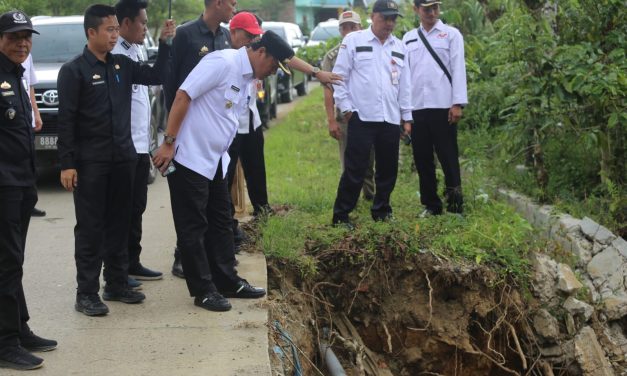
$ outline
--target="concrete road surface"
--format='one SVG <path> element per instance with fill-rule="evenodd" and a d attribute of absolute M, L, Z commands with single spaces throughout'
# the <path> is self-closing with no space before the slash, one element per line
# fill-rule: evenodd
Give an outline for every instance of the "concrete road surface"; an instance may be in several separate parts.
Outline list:
<path fill-rule="evenodd" d="M 76 282 L 75 275 L 73 228 L 75 224 L 74 208 L 71 194 L 62 190 L 58 182 L 58 171 L 46 171 L 39 183 L 39 201 L 37 207 L 48 212 L 46 217 L 32 219 L 28 236 L 24 274 L 24 287 L 31 318 L 29 325 L 39 335 L 58 340 L 59 346 L 55 351 L 38 354 L 45 359 L 44 368 L 28 373 L 34 375 L 222 375 L 270 375 L 265 300 L 245 300 L 231 299 L 233 310 L 223 313 L 209 312 L 194 306 L 184 281 L 170 274 L 175 237 L 167 183 L 161 176 L 149 187 L 148 204 L 143 223 L 144 230 L 142 260 L 144 265 L 164 272 L 164 279 L 160 281 L 145 281 L 142 290 L 148 298 L 142 304 L 128 305 L 117 302 L 106 302 L 111 312 L 105 317 L 90 318 L 74 310 Z M 239 274 L 255 285 L 267 286 L 265 259 L 261 253 L 240 255 Z M 0 375 L 16 375 L 25 373 L 0 369 Z"/>

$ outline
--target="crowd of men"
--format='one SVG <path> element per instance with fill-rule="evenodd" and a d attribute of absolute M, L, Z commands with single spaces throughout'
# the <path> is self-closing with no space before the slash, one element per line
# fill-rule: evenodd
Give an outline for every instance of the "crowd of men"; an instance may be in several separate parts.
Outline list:
<path fill-rule="evenodd" d="M 265 289 L 253 286 L 236 272 L 236 243 L 244 237 L 235 220 L 229 192 L 237 160 L 241 158 L 255 215 L 272 211 L 268 203 L 262 134 L 255 99 L 257 83 L 280 68 L 288 75 L 293 68 L 316 77 L 324 86 L 329 135 L 339 140 L 342 172 L 333 209 L 332 224 L 352 226 L 349 217 L 363 188 L 364 198 L 372 201 L 371 213 L 373 220 L 387 220 L 393 215 L 389 197 L 396 184 L 400 138 L 411 136 L 414 158 L 419 175 L 423 216 L 443 214 L 443 204 L 437 193 L 434 151 L 444 169 L 447 212 L 462 214 L 463 205 L 455 126 L 467 101 L 463 40 L 458 30 L 440 22 L 438 0 L 415 0 L 415 12 L 420 16 L 421 26 L 406 33 L 402 40 L 392 35 L 400 12 L 394 0 L 377 0 L 373 6 L 370 26 L 364 30 L 358 13 L 348 10 L 340 15 L 341 44 L 325 55 L 321 70 L 295 57 L 292 48 L 272 31 L 263 32 L 260 19 L 249 12 L 236 13 L 236 0 L 206 0 L 202 16 L 177 28 L 173 20 L 165 20 L 159 40 L 159 53 L 154 66 L 148 65 L 141 49 L 147 26 L 147 0 L 120 0 L 115 7 L 99 4 L 88 7 L 83 18 L 87 42 L 83 52 L 63 66 L 58 76 L 60 181 L 64 188 L 73 193 L 75 209 L 76 312 L 98 317 L 110 312 L 101 299 L 99 280 L 102 267 L 105 283 L 102 299 L 132 304 L 141 302 L 147 297 L 136 289 L 142 281 L 162 278 L 162 273 L 145 267 L 140 261 L 143 212 L 146 208 L 148 171 L 151 160 L 168 180 L 177 241 L 172 274 L 184 278 L 195 305 L 210 311 L 226 311 L 232 308 L 227 298 L 255 299 L 265 296 Z M 31 352 L 55 350 L 58 342 L 35 335 L 27 324 L 29 317 L 22 284 L 22 269 L 28 224 L 37 200 L 33 133 L 37 125 L 36 107 L 24 65 L 30 57 L 33 33 L 37 33 L 28 17 L 19 10 L 0 15 L 0 258 L 0 367 L 31 369 L 42 367 L 43 359 Z M 146 85 L 163 84 L 169 115 L 163 143 L 158 149 L 149 150 L 150 105 Z M 231 21 L 228 29 L 219 25 Z"/>

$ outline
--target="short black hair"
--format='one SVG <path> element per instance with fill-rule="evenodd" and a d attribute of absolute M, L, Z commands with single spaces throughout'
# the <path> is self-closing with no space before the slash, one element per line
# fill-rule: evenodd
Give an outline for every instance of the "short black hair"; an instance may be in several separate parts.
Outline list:
<path fill-rule="evenodd" d="M 125 18 L 129 18 L 133 22 L 139 14 L 140 10 L 148 8 L 148 0 L 121 0 L 116 3 L 115 8 L 116 15 L 119 23 L 122 24 L 122 22 Z"/>
<path fill-rule="evenodd" d="M 84 29 L 86 37 L 88 38 L 88 29 L 96 29 L 103 23 L 103 19 L 116 14 L 114 7 L 108 5 L 100 4 L 95 4 L 90 6 L 85 10 L 84 17 Z"/>

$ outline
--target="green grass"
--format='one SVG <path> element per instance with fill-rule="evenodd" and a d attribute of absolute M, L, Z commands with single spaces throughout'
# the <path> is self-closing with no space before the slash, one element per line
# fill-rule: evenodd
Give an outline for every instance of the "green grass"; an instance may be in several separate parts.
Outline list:
<path fill-rule="evenodd" d="M 357 228 L 349 234 L 347 230 L 330 226 L 333 204 L 340 176 L 338 143 L 328 135 L 321 90 L 316 88 L 285 118 L 266 133 L 266 160 L 270 201 L 273 205 L 284 204 L 290 207 L 288 215 L 271 216 L 261 224 L 261 244 L 268 257 L 282 259 L 300 268 L 303 273 L 316 273 L 316 253 L 333 247 L 348 237 L 362 249 L 372 252 L 388 247 L 409 252 L 430 252 L 449 259 L 463 259 L 493 265 L 499 272 L 525 278 L 528 269 L 525 255 L 529 250 L 540 246 L 535 242 L 536 235 L 530 225 L 507 206 L 486 196 L 486 192 L 491 192 L 481 163 L 468 161 L 466 168 L 474 173 L 464 178 L 465 214 L 463 218 L 447 215 L 420 220 L 417 216 L 422 210 L 418 193 L 418 177 L 412 169 L 411 147 L 402 145 L 397 184 L 391 199 L 395 219 L 388 222 L 373 222 L 370 217 L 368 202 L 361 200 L 351 216 Z"/>

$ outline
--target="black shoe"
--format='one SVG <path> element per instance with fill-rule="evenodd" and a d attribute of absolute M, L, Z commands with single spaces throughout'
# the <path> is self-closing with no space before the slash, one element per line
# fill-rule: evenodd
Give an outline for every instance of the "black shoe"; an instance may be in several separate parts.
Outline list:
<path fill-rule="evenodd" d="M 0 368 L 9 368 L 19 370 L 30 370 L 39 368 L 43 366 L 44 360 L 32 354 L 22 347 L 15 345 L 6 347 L 0 348 Z"/>
<path fill-rule="evenodd" d="M 171 271 L 174 276 L 185 279 L 185 277 L 181 261 L 180 260 L 175 258 L 174 262 L 172 266 L 172 270 Z"/>
<path fill-rule="evenodd" d="M 163 274 L 160 272 L 151 270 L 147 268 L 140 264 L 138 266 L 133 268 L 129 268 L 128 275 L 132 277 L 137 280 L 148 280 L 146 281 L 155 280 L 159 280 L 163 278 Z"/>
<path fill-rule="evenodd" d="M 419 218 L 427 218 L 439 215 L 443 214 L 441 210 L 435 210 L 427 208 L 426 208 L 423 212 L 419 214 Z"/>
<path fill-rule="evenodd" d="M 127 285 L 130 289 L 135 290 L 141 290 L 142 288 L 142 283 L 133 278 L 129 276 L 128 278 L 127 276 Z"/>
<path fill-rule="evenodd" d="M 228 298 L 232 298 L 253 299 L 260 298 L 266 295 L 266 290 L 262 288 L 258 287 L 251 286 L 245 279 L 240 279 L 235 285 L 232 289 L 221 291 L 220 292 L 223 296 Z"/>
<path fill-rule="evenodd" d="M 46 212 L 43 210 L 38 209 L 38 208 L 35 207 L 32 209 L 31 216 L 36 217 L 42 217 L 46 216 Z"/>
<path fill-rule="evenodd" d="M 75 306 L 76 311 L 81 312 L 88 316 L 97 316 L 106 315 L 109 311 L 108 307 L 102 302 L 98 294 L 77 294 Z"/>
<path fill-rule="evenodd" d="M 237 248 L 242 245 L 249 241 L 249 238 L 245 232 L 238 226 L 234 231 L 234 243 L 236 248 Z"/>
<path fill-rule="evenodd" d="M 344 227 L 350 231 L 354 230 L 355 229 L 355 225 L 353 223 L 352 224 L 348 218 L 341 218 L 334 216 L 332 220 L 332 225 L 336 227 Z"/>
<path fill-rule="evenodd" d="M 56 349 L 58 344 L 56 340 L 45 339 L 35 335 L 32 331 L 28 330 L 28 333 L 22 333 L 19 338 L 21 346 L 26 349 L 33 352 L 45 352 L 50 351 Z"/>
<path fill-rule="evenodd" d="M 133 304 L 142 302 L 145 298 L 145 296 L 142 292 L 135 291 L 129 288 L 118 290 L 109 290 L 105 287 L 103 295 L 103 299 L 106 301 L 118 301 L 129 304 Z"/>
<path fill-rule="evenodd" d="M 229 311 L 232 307 L 228 300 L 218 292 L 211 292 L 199 297 L 195 297 L 194 302 L 195 305 L 210 311 Z"/>

